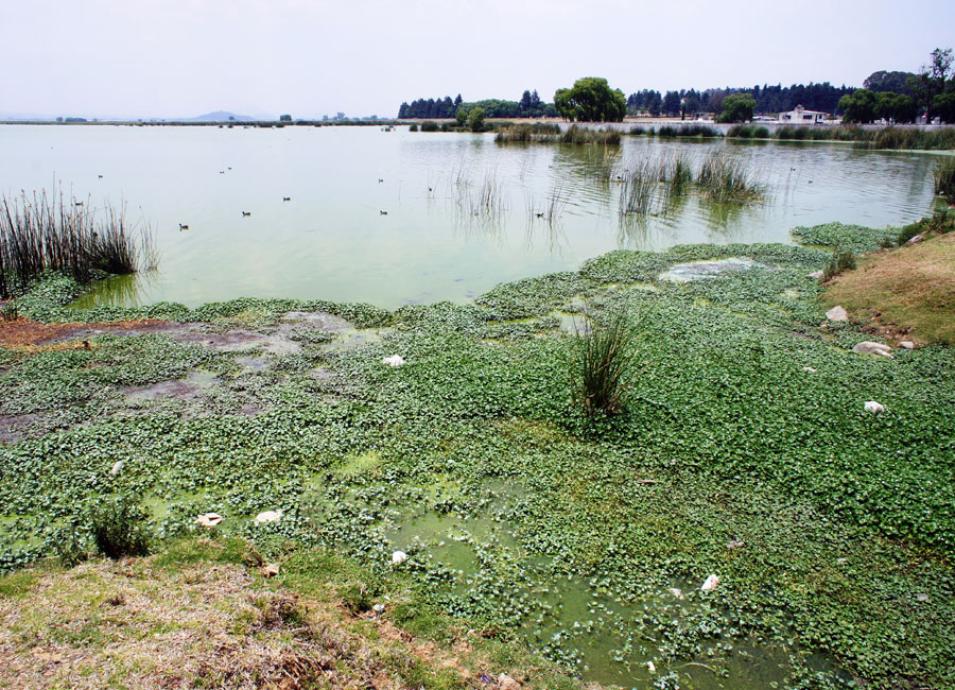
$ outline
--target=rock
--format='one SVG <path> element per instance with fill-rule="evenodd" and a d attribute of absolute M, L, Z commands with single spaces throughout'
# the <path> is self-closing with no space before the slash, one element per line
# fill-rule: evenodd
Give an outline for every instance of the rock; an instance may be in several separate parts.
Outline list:
<path fill-rule="evenodd" d="M 821 280 L 824 276 L 824 272 L 820 270 L 821 271 L 816 271 L 808 274 L 807 277 L 817 280 Z"/>
<path fill-rule="evenodd" d="M 114 463 L 110 471 L 110 476 L 117 476 L 122 470 L 124 466 L 124 461 L 121 460 Z"/>
<path fill-rule="evenodd" d="M 671 595 L 678 599 L 684 599 L 684 594 L 680 588 L 669 588 L 668 591 Z"/>
<path fill-rule="evenodd" d="M 805 366 L 801 369 L 805 372 L 810 373 L 816 373 L 817 371 L 816 369 L 810 366 Z"/>
<path fill-rule="evenodd" d="M 503 673 L 498 676 L 497 683 L 500 690 L 518 690 L 521 688 L 521 684 L 508 675 Z"/>
<path fill-rule="evenodd" d="M 912 237 L 905 243 L 908 245 L 913 245 L 921 242 L 925 239 L 923 234 L 917 234 Z"/>
<path fill-rule="evenodd" d="M 864 341 L 857 344 L 853 347 L 853 352 L 861 354 L 872 354 L 892 358 L 892 348 L 886 344 L 870 341 Z"/>
<path fill-rule="evenodd" d="M 727 549 L 731 550 L 735 550 L 741 548 L 745 545 L 744 541 L 740 539 L 734 539 L 727 543 Z"/>
<path fill-rule="evenodd" d="M 399 565 L 403 563 L 408 559 L 408 555 L 404 552 L 399 550 L 397 550 L 392 553 L 391 560 L 392 565 Z"/>
<path fill-rule="evenodd" d="M 884 406 L 876 401 L 870 400 L 865 403 L 864 408 L 867 412 L 878 415 L 885 411 Z"/>
<path fill-rule="evenodd" d="M 391 356 L 383 358 L 382 362 L 390 366 L 395 367 L 399 367 L 405 365 L 405 361 L 400 355 L 396 354 Z"/>
<path fill-rule="evenodd" d="M 254 518 L 254 523 L 259 524 L 276 523 L 280 521 L 284 512 L 280 510 L 273 510 L 261 512 Z"/>
<path fill-rule="evenodd" d="M 372 608 L 375 614 L 380 615 L 384 613 L 385 609 L 385 608 L 384 604 L 378 603 L 380 604 L 375 604 Z"/>
<path fill-rule="evenodd" d="M 219 524 L 220 524 L 223 519 L 221 515 L 213 512 L 209 512 L 198 516 L 195 521 L 200 526 L 208 528 L 213 528 Z"/>
<path fill-rule="evenodd" d="M 655 664 L 651 661 L 647 661 L 646 664 L 649 673 L 654 674 L 656 673 L 656 669 Z"/>
<path fill-rule="evenodd" d="M 715 590 L 719 584 L 720 580 L 715 574 L 710 574 L 706 579 L 701 587 L 701 591 L 707 592 Z"/>
<path fill-rule="evenodd" d="M 826 316 L 829 321 L 836 322 L 848 322 L 848 315 L 846 310 L 841 305 L 837 305 L 826 312 Z"/>
<path fill-rule="evenodd" d="M 279 573 L 279 566 L 276 564 L 265 564 L 260 570 L 261 575 L 266 578 L 271 578 L 277 576 Z"/>
<path fill-rule="evenodd" d="M 929 601 L 930 599 L 929 595 L 926 593 L 918 593 L 916 597 L 917 601 L 924 603 Z"/>
<path fill-rule="evenodd" d="M 899 341 L 899 347 L 909 350 L 914 350 L 915 346 L 914 342 L 910 341 Z"/>

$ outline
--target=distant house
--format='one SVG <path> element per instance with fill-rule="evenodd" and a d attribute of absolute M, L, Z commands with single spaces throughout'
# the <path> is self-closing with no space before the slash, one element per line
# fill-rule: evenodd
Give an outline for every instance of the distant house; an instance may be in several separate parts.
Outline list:
<path fill-rule="evenodd" d="M 793 111 L 779 113 L 778 120 L 780 123 L 791 124 L 814 124 L 827 122 L 829 118 L 829 114 L 824 112 L 808 110 L 801 105 L 797 105 Z"/>

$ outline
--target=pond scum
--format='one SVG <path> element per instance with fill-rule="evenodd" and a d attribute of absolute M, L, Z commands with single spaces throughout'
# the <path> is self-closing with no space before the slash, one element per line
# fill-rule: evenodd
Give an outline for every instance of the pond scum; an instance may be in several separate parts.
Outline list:
<path fill-rule="evenodd" d="M 366 305 L 246 299 L 189 309 L 175 304 L 73 311 L 63 306 L 78 290 L 69 278 L 49 278 L 16 301 L 21 318 L 64 323 L 150 318 L 169 322 L 114 334 L 65 325 L 59 337 L 85 346 L 0 347 L 0 535 L 2 654 L 24 668 L 53 653 L 67 659 L 49 670 L 63 685 L 82 686 L 68 659 L 102 655 L 114 681 L 145 672 L 151 684 L 200 682 L 188 667 L 123 666 L 112 645 L 136 619 L 122 614 L 132 590 L 89 618 L 43 627 L 44 616 L 18 614 L 17 600 L 32 612 L 45 601 L 56 610 L 57 582 L 81 582 L 49 557 L 99 563 L 88 514 L 105 497 L 144 510 L 154 556 L 158 586 L 191 587 L 214 564 L 259 588 L 326 597 L 343 605 L 371 646 L 390 625 L 438 650 L 466 648 L 476 655 L 455 675 L 434 664 L 396 665 L 401 687 L 429 688 L 610 686 L 668 688 L 955 688 L 955 586 L 951 558 L 955 542 L 955 360 L 949 347 L 898 348 L 892 358 L 855 354 L 853 344 L 875 338 L 850 323 L 827 323 L 816 278 L 836 246 L 871 252 L 888 233 L 835 224 L 800 231 L 816 248 L 779 245 L 680 246 L 663 253 L 616 251 L 589 261 L 581 269 L 500 285 L 469 305 L 412 306 L 389 312 Z M 604 320 L 626 312 L 630 353 L 618 415 L 587 415 L 573 401 L 574 334 L 561 324 Z M 301 659 L 316 646 L 293 606 L 278 618 L 247 617 L 246 631 L 292 630 L 303 641 L 294 669 L 300 688 L 332 681 L 321 663 Z M 678 284 L 659 277 L 676 264 L 730 258 L 740 269 Z M 265 562 L 280 568 L 272 580 L 231 570 Z M 196 526 L 196 515 L 222 516 L 212 529 Z M 280 519 L 257 524 L 261 511 L 282 511 Z M 93 600 L 105 602 L 113 586 L 100 585 Z M 359 648 L 336 643 L 331 658 Z M 113 582 L 110 569 L 85 581 Z M 880 415 L 864 409 L 873 399 L 885 407 Z M 142 634 L 162 637 L 170 621 Z"/>

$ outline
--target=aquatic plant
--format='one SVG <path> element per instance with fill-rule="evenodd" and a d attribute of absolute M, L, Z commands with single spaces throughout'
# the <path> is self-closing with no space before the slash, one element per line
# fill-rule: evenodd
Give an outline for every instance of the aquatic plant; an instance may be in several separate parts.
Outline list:
<path fill-rule="evenodd" d="M 662 138 L 717 138 L 723 136 L 721 130 L 712 126 L 693 123 L 695 124 L 668 125 L 663 125 L 655 130 L 655 135 Z"/>
<path fill-rule="evenodd" d="M 719 203 L 742 203 L 755 200 L 761 197 L 763 193 L 763 187 L 754 181 L 752 173 L 739 159 L 731 157 L 723 152 L 714 152 L 703 161 L 697 176 L 696 182 L 703 193 L 709 200 Z"/>
<path fill-rule="evenodd" d="M 947 203 L 955 205 L 955 156 L 951 157 L 947 157 L 937 163 L 934 172 L 934 189 L 936 194 L 944 198 Z"/>
<path fill-rule="evenodd" d="M 531 123 L 529 124 L 507 125 L 499 127 L 494 140 L 498 143 L 552 143 L 560 141 L 561 130 L 559 125 L 551 123 Z"/>
<path fill-rule="evenodd" d="M 576 334 L 576 356 L 574 389 L 577 402 L 588 417 L 599 415 L 617 415 L 623 408 L 632 337 L 629 331 L 627 313 L 622 311 L 608 317 L 605 321 L 593 323 Z"/>
<path fill-rule="evenodd" d="M 439 131 L 439 126 L 437 122 L 429 120 L 426 120 L 420 123 L 420 132 L 435 132 Z"/>
<path fill-rule="evenodd" d="M 726 136 L 730 138 L 757 139 L 766 139 L 771 137 L 769 129 L 765 125 L 743 124 L 735 124 L 728 129 Z"/>
<path fill-rule="evenodd" d="M 826 266 L 823 272 L 823 280 L 827 281 L 847 270 L 851 270 L 856 268 L 857 264 L 855 255 L 849 251 L 838 251 L 832 258 Z"/>
<path fill-rule="evenodd" d="M 616 146 L 620 144 L 621 140 L 621 134 L 619 130 L 611 127 L 598 128 L 573 125 L 563 132 L 560 138 L 561 143 L 578 145 L 587 144 L 600 144 L 610 146 Z"/>
<path fill-rule="evenodd" d="M 0 198 L 0 298 L 8 297 L 16 291 L 20 291 L 47 271 L 67 273 L 80 283 L 89 283 L 98 273 L 125 274 L 153 266 L 156 261 L 155 243 L 147 227 L 131 228 L 126 219 L 124 210 L 107 206 L 102 219 L 97 218 L 89 204 L 82 202 L 67 203 L 62 197 L 56 204 L 44 193 Z"/>
<path fill-rule="evenodd" d="M 623 175 L 622 186 L 620 194 L 620 213 L 627 214 L 647 215 L 651 210 L 658 184 L 658 167 L 649 159 L 643 159 L 630 171 L 625 171 Z"/>

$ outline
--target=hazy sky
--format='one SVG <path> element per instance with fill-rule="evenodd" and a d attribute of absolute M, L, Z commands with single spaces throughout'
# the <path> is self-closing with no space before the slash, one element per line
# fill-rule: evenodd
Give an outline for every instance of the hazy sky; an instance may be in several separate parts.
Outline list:
<path fill-rule="evenodd" d="M 644 88 L 658 89 L 820 81 L 858 85 L 875 69 L 917 70 L 932 48 L 955 45 L 955 0 L 837 0 L 806 2 L 787 0 L 588 0 L 416 0 L 377 2 L 363 0 L 0 0 L 0 113 L 103 116 L 189 116 L 220 109 L 255 115 L 288 113 L 304 117 L 330 113 L 394 115 L 403 99 L 461 94 L 468 100 L 490 97 L 518 98 L 524 88 L 537 89 L 545 99 L 580 76 L 602 75 L 627 93 Z"/>

